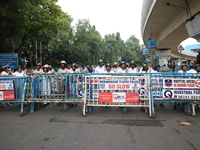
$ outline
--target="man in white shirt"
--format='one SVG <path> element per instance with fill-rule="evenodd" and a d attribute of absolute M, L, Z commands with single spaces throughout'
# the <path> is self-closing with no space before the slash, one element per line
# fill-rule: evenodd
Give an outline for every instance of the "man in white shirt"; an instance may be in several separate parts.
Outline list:
<path fill-rule="evenodd" d="M 105 68 L 103 60 L 100 59 L 99 61 L 99 65 L 95 68 L 95 73 L 104 73 L 105 72 Z"/>
<path fill-rule="evenodd" d="M 147 73 L 149 68 L 147 64 L 145 63 L 144 63 L 141 70 L 142 70 L 141 73 Z"/>
<path fill-rule="evenodd" d="M 84 65 L 86 64 L 80 64 L 80 70 L 79 68 L 81 74 L 82 73 L 88 73 L 88 70 L 86 66 Z"/>
<path fill-rule="evenodd" d="M 103 73 L 115 73 L 112 69 L 111 71 L 111 66 L 109 62 L 106 66 L 106 71 Z"/>
<path fill-rule="evenodd" d="M 155 65 L 153 69 L 152 67 L 151 73 L 158 73 L 159 67 L 159 65 Z"/>
<path fill-rule="evenodd" d="M 56 72 L 59 74 L 61 74 L 66 73 L 64 74 L 68 73 L 68 69 L 66 67 L 66 61 L 62 60 L 60 63 L 60 69 Z"/>
<path fill-rule="evenodd" d="M 10 72 L 9 71 L 7 67 L 6 66 L 2 66 L 3 71 L 1 73 L 1 77 L 12 77 L 13 75 L 8 73 Z"/>
<path fill-rule="evenodd" d="M 137 73 L 138 71 L 138 69 L 137 69 L 135 64 L 134 61 L 131 61 L 130 66 L 129 70 L 128 68 L 128 73 Z"/>
<path fill-rule="evenodd" d="M 196 73 L 198 72 L 194 69 L 195 67 L 193 63 L 191 64 L 190 65 L 190 70 L 187 71 L 187 73 Z"/>
<path fill-rule="evenodd" d="M 126 64 L 123 60 L 120 65 L 121 68 L 116 72 L 119 73 L 127 73 L 128 71 L 126 67 Z"/>
<path fill-rule="evenodd" d="M 182 64 L 181 66 L 181 70 L 177 72 L 180 73 L 187 73 L 187 65 L 186 64 Z"/>
<path fill-rule="evenodd" d="M 16 76 L 26 76 L 26 73 L 23 71 L 21 66 L 18 66 L 17 69 L 18 70 L 14 72 L 13 75 Z"/>
<path fill-rule="evenodd" d="M 78 69 L 76 64 L 74 63 L 73 63 L 70 70 L 69 69 L 68 73 L 80 73 L 80 70 Z"/>
<path fill-rule="evenodd" d="M 112 70 L 116 73 L 120 68 L 118 67 L 118 63 L 116 62 L 114 62 Z"/>
<path fill-rule="evenodd" d="M 39 62 L 36 66 L 36 68 L 33 72 L 36 74 L 40 74 L 44 72 L 43 71 L 41 68 L 41 64 Z"/>
<path fill-rule="evenodd" d="M 198 74 L 199 72 L 200 74 L 200 64 L 196 64 L 196 68 L 195 68 Z"/>
<path fill-rule="evenodd" d="M 48 67 L 49 69 L 48 73 L 54 74 L 55 72 L 56 71 L 52 68 L 53 67 L 49 65 Z"/>

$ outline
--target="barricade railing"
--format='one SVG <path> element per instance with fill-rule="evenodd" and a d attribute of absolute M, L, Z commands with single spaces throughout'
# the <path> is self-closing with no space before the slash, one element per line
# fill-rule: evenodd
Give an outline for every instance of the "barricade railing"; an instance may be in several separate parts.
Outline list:
<path fill-rule="evenodd" d="M 67 110 L 70 105 L 74 103 L 82 103 L 82 94 L 81 96 L 82 88 L 82 83 L 83 75 L 81 74 L 40 74 L 38 75 L 34 74 L 30 76 L 29 76 L 27 80 L 28 80 L 28 90 L 26 90 L 26 102 L 31 104 L 31 112 L 34 112 L 35 104 L 36 103 L 42 104 L 55 103 L 63 103 L 64 105 L 64 110 Z"/>
<path fill-rule="evenodd" d="M 157 102 L 165 103 L 166 102 L 175 103 L 174 107 L 172 108 L 176 109 L 178 105 L 182 110 L 183 110 L 189 115 L 195 116 L 196 115 L 195 111 L 195 107 L 196 103 L 200 103 L 200 75 L 198 74 L 181 73 L 177 74 L 178 73 L 174 74 L 154 74 L 150 75 L 150 91 L 151 95 L 152 103 Z M 152 112 L 153 116 L 155 114 L 154 105 L 152 105 Z M 191 107 L 192 105 L 192 109 L 191 111 Z M 156 90 L 156 95 L 155 93 Z"/>
<path fill-rule="evenodd" d="M 159 102 L 180 103 L 181 107 L 184 107 L 187 114 L 196 115 L 195 110 L 195 105 L 200 102 L 200 75 L 196 74 L 170 73 L 127 73 L 123 74 L 113 73 L 107 73 L 99 74 L 93 73 L 79 74 L 76 73 L 72 74 L 32 74 L 27 77 L 0 77 L 0 103 L 21 103 L 20 115 L 23 115 L 24 102 L 30 104 L 30 112 L 34 112 L 36 104 L 42 104 L 51 103 L 55 104 L 62 103 L 64 106 L 64 110 L 67 110 L 71 104 L 76 104 L 80 103 L 83 104 L 83 109 L 82 113 L 84 117 L 87 111 L 92 112 L 93 107 L 121 107 L 123 112 L 126 113 L 128 107 L 139 107 L 144 108 L 146 113 L 148 113 L 151 118 L 155 113 L 154 103 Z"/>
<path fill-rule="evenodd" d="M 151 101 L 149 89 L 149 77 L 150 76 L 139 73 L 141 74 L 122 74 L 111 73 L 107 74 L 85 74 L 84 87 L 83 109 L 83 116 L 85 116 L 87 111 L 87 106 L 89 110 L 89 112 L 92 112 L 93 106 L 100 107 L 98 106 L 109 107 L 122 107 L 123 111 L 123 112 L 127 112 L 126 108 L 129 107 L 138 107 L 145 108 L 145 111 L 147 114 L 149 109 L 149 116 L 151 116 Z"/>
<path fill-rule="evenodd" d="M 24 77 L 0 77 L 0 102 L 5 108 L 5 106 L 10 105 L 14 103 L 20 103 L 20 115 L 23 115 L 23 107 L 25 99 L 25 88 L 26 82 L 25 84 L 26 78 Z"/>

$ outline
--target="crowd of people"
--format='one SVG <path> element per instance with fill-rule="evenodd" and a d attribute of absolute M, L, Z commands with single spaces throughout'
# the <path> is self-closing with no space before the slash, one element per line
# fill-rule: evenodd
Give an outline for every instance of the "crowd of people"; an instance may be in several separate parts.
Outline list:
<path fill-rule="evenodd" d="M 71 65 L 67 64 L 64 60 L 60 61 L 60 67 L 56 72 L 50 65 L 46 64 L 42 66 L 39 62 L 34 70 L 30 69 L 30 68 L 26 69 L 25 67 L 19 66 L 17 67 L 15 71 L 12 72 L 9 68 L 9 66 L 2 66 L 1 70 L 0 71 L 0 76 L 2 77 L 17 76 L 26 76 L 30 74 L 53 74 L 57 73 L 57 74 L 78 73 L 146 73 L 167 72 L 175 72 L 176 65 L 173 63 L 169 62 L 164 68 L 159 65 L 155 64 L 157 63 L 152 63 L 150 64 L 146 62 L 143 63 L 142 66 L 137 66 L 132 60 L 130 63 L 126 63 L 123 61 L 119 62 L 121 63 L 115 62 L 112 66 L 110 63 L 104 64 L 103 60 L 100 59 L 99 62 L 98 66 L 94 67 L 94 66 L 76 63 L 71 64 Z M 182 63 L 178 72 L 179 73 L 199 73 L 200 71 L 200 64 L 195 65 L 194 63 L 189 63 L 183 62 L 185 63 Z"/>
<path fill-rule="evenodd" d="M 109 62 L 105 65 L 102 59 L 100 59 L 98 65 L 99 66 L 94 67 L 94 66 L 76 63 L 74 63 L 71 65 L 67 64 L 65 60 L 60 61 L 60 65 L 59 69 L 55 71 L 50 65 L 46 64 L 42 66 L 40 63 L 37 64 L 35 69 L 29 69 L 31 68 L 26 69 L 25 67 L 19 66 L 13 71 L 10 69 L 8 65 L 2 66 L 1 70 L 0 71 L 0 77 L 6 77 L 23 76 L 27 76 L 35 74 L 59 74 L 78 73 L 152 73 L 167 72 L 171 73 L 175 72 L 182 73 L 200 73 L 200 64 L 198 64 L 190 63 L 190 61 L 182 63 L 179 69 L 174 69 L 178 66 L 174 64 L 176 63 L 167 62 L 169 63 L 163 67 L 155 63 L 151 63 L 143 62 L 141 66 L 137 66 L 132 60 L 130 63 L 126 63 L 123 61 L 119 62 L 115 62 L 112 66 Z M 9 103 L 3 103 L 3 107 L 8 107 L 6 106 L 11 104 Z M 64 85 L 60 84 L 58 85 L 62 86 L 58 88 L 63 89 Z M 46 91 L 50 91 L 47 89 L 43 90 Z"/>

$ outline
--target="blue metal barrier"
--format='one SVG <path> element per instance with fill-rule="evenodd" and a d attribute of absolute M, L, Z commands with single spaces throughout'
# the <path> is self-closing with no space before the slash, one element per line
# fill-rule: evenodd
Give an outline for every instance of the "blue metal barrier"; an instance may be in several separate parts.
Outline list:
<path fill-rule="evenodd" d="M 99 74 L 93 73 L 79 74 L 76 73 L 72 74 L 41 74 L 39 75 L 33 74 L 27 77 L 0 77 L 0 103 L 21 103 L 20 115 L 23 115 L 24 109 L 24 103 L 28 103 L 30 107 L 30 112 L 34 112 L 37 104 L 41 104 L 41 106 L 47 103 L 58 104 L 64 104 L 63 110 L 67 110 L 72 104 L 76 104 L 80 103 L 83 104 L 83 114 L 85 117 L 85 112 L 87 112 L 87 107 L 89 108 L 89 112 L 92 112 L 94 106 L 113 106 L 122 107 L 126 111 L 128 107 L 142 107 L 146 109 L 146 112 L 149 112 L 149 116 L 155 115 L 155 109 L 154 104 L 155 102 L 166 103 L 166 102 L 171 103 L 180 104 L 181 108 L 184 109 L 187 114 L 195 116 L 196 115 L 194 107 L 196 103 L 200 103 L 200 75 L 196 74 L 164 73 L 115 73 Z M 136 89 L 132 90 L 123 89 L 125 90 L 105 90 L 99 89 L 100 87 L 99 83 L 93 83 L 98 79 L 110 78 L 112 79 L 128 81 L 135 80 L 132 78 L 137 78 L 138 82 L 143 82 L 143 78 L 147 79 L 147 83 L 146 92 L 142 90 L 140 83 L 134 86 L 140 86 Z M 99 102 L 99 92 L 122 92 L 120 93 L 135 92 L 140 93 L 141 103 L 127 103 Z M 190 96 L 192 92 L 196 94 L 196 97 L 184 97 L 183 98 L 184 94 L 176 94 L 176 97 L 170 96 L 175 93 L 183 93 L 183 91 L 190 92 Z M 178 84 L 179 80 L 182 82 L 188 82 L 188 85 L 185 87 L 181 87 L 181 84 Z M 171 81 L 178 83 L 171 86 Z M 182 86 L 186 86 L 183 83 Z M 7 97 L 4 95 L 9 95 Z"/>
<path fill-rule="evenodd" d="M 148 113 L 149 111 L 149 116 L 151 116 L 151 99 L 148 90 L 149 83 L 148 85 L 149 78 L 148 80 L 149 76 L 143 73 L 103 73 L 99 74 L 95 73 L 91 74 L 92 73 L 88 74 L 85 74 L 85 86 L 83 104 L 84 104 L 83 109 L 83 116 L 85 116 L 87 111 L 87 106 L 91 114 L 93 107 L 121 107 L 123 113 L 127 113 L 127 107 L 139 107 L 144 108 L 146 113 Z M 112 82 L 109 81 L 113 81 L 117 84 L 108 84 Z M 112 85 L 116 87 L 108 87 Z M 123 85 L 125 86 L 128 88 L 123 88 Z M 127 96 L 129 92 L 130 96 Z M 132 99 L 132 100 L 129 101 L 129 99 Z M 133 99 L 136 99 L 135 102 Z"/>
<path fill-rule="evenodd" d="M 80 89 L 82 92 L 82 74 L 41 74 L 37 75 L 33 75 L 29 77 L 28 78 L 29 81 L 31 85 L 31 90 L 29 91 L 25 94 L 30 96 L 26 97 L 26 102 L 30 103 L 31 107 L 30 112 L 33 113 L 35 108 L 36 103 L 37 104 L 41 104 L 42 107 L 44 103 L 45 104 L 54 103 L 56 104 L 61 103 L 65 104 L 63 110 L 67 110 L 71 105 L 75 104 L 82 103 L 82 97 L 80 94 Z"/>
<path fill-rule="evenodd" d="M 193 98 L 195 97 L 191 95 L 188 95 L 184 96 L 184 94 L 181 95 L 181 94 L 178 95 L 177 93 L 193 93 L 194 91 L 198 91 L 200 87 L 196 86 L 196 82 L 198 82 L 200 75 L 196 74 L 180 73 L 179 74 L 175 73 L 176 74 L 156 74 L 150 75 L 150 85 L 151 89 L 150 91 L 152 99 L 152 103 L 157 102 L 164 103 L 168 102 L 171 103 L 175 103 L 174 107 L 172 108 L 176 109 L 177 108 L 177 104 L 179 104 L 181 110 L 183 110 L 189 115 L 195 116 L 196 115 L 194 107 L 195 105 L 193 104 L 197 103 L 200 103 L 200 92 L 198 95 L 197 93 L 197 98 Z M 154 96 L 153 92 L 154 84 L 152 81 L 152 79 L 157 79 L 162 80 L 162 86 L 158 87 L 160 88 L 160 94 Z M 152 113 L 154 116 L 155 112 L 154 105 L 152 105 Z M 191 111 L 191 107 L 192 105 L 192 109 Z M 180 84 L 178 83 L 181 82 Z"/>
<path fill-rule="evenodd" d="M 0 103 L 5 106 L 6 104 L 15 103 L 20 103 L 20 115 L 23 116 L 23 110 L 25 98 L 25 92 L 26 78 L 24 77 L 0 77 Z"/>

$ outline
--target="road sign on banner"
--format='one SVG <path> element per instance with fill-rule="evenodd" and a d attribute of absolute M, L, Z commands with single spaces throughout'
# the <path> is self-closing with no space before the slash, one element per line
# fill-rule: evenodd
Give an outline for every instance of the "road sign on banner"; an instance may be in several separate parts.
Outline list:
<path fill-rule="evenodd" d="M 14 90 L 13 80 L 0 80 L 0 91 L 7 90 Z"/>
<path fill-rule="evenodd" d="M 145 79 L 139 80 L 140 79 L 128 80 L 118 80 L 114 79 L 116 80 L 99 80 L 100 91 L 101 90 L 136 90 L 138 89 L 139 91 L 139 87 L 142 86 L 143 86 L 147 84 Z"/>
<path fill-rule="evenodd" d="M 14 89 L 13 80 L 0 80 L 0 101 L 7 100 L 15 100 L 15 94 Z"/>
<path fill-rule="evenodd" d="M 179 45 L 177 49 L 180 51 L 183 51 L 184 49 L 182 45 Z"/>
<path fill-rule="evenodd" d="M 113 96 L 112 92 L 100 92 L 99 95 L 99 102 L 112 102 L 112 96 Z"/>
<path fill-rule="evenodd" d="M 113 102 L 126 102 L 126 93 L 122 92 L 114 92 L 113 95 Z"/>
<path fill-rule="evenodd" d="M 186 98 L 195 99 L 199 99 L 200 97 L 200 91 L 198 90 L 186 90 L 188 89 L 182 90 L 178 90 L 178 89 L 176 90 L 164 89 L 163 93 L 163 97 L 166 98 Z"/>
<path fill-rule="evenodd" d="M 18 64 L 18 53 L 0 53 L 0 66 L 3 66 L 8 64 L 10 67 L 11 68 L 17 68 Z"/>
<path fill-rule="evenodd" d="M 170 78 L 166 79 L 163 79 L 163 88 L 188 88 L 186 89 L 191 88 L 200 88 L 200 79 L 192 79 L 178 78 L 174 79 Z"/>
<path fill-rule="evenodd" d="M 139 100 L 140 94 L 137 92 L 126 92 L 128 93 L 122 92 L 100 92 L 99 95 L 99 102 L 119 102 L 117 103 L 124 102 L 129 102 L 129 103 L 133 102 L 137 103 L 135 102 L 139 102 Z"/>
<path fill-rule="evenodd" d="M 0 101 L 6 100 L 4 101 L 9 100 L 10 101 L 11 100 L 15 100 L 15 95 L 14 91 L 0 91 Z"/>
<path fill-rule="evenodd" d="M 140 94 L 139 93 L 127 92 L 126 95 L 126 102 L 139 102 Z"/>

